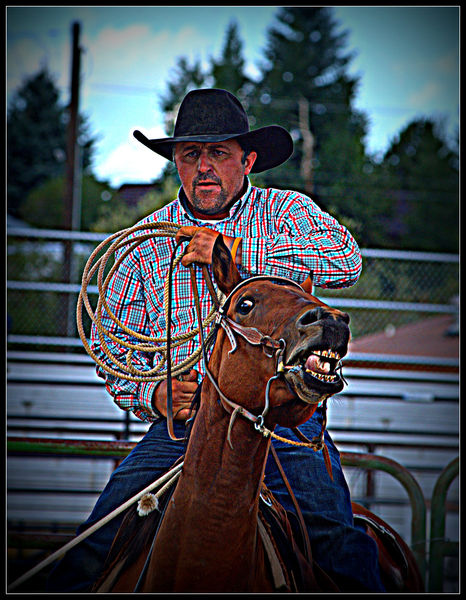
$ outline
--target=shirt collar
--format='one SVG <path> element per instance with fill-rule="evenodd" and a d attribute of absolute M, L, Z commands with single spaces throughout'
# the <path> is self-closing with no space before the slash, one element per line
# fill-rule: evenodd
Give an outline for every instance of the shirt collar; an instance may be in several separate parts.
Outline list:
<path fill-rule="evenodd" d="M 219 220 L 200 219 L 195 217 L 190 210 L 183 187 L 179 188 L 177 199 L 180 207 L 183 212 L 188 219 L 198 222 L 202 222 L 217 223 L 231 219 L 237 215 L 249 197 L 252 187 L 248 177 L 246 175 L 247 187 L 245 193 L 230 207 L 229 216 Z"/>

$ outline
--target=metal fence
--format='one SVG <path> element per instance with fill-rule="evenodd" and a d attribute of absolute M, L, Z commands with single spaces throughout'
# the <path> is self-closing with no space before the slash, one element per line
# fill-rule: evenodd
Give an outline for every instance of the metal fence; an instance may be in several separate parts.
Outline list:
<path fill-rule="evenodd" d="M 70 435 L 62 428 L 71 427 L 75 437 L 83 423 L 78 419 L 81 409 L 88 416 L 94 414 L 84 404 L 96 405 L 94 394 L 105 395 L 102 382 L 83 393 L 81 380 L 67 382 L 79 400 L 64 388 L 65 380 L 56 375 L 47 362 L 57 368 L 62 360 L 68 373 L 73 368 L 92 364 L 77 334 L 75 315 L 82 270 L 93 249 L 110 234 L 22 229 L 8 229 L 7 262 L 7 288 L 9 384 L 8 414 L 10 434 L 25 435 L 25 419 L 36 419 L 39 430 L 61 438 Z M 456 592 L 458 586 L 457 559 L 457 540 L 458 492 L 454 486 L 440 524 L 432 490 L 439 471 L 457 454 L 458 400 L 457 387 L 459 359 L 438 354 L 434 343 L 425 356 L 383 356 L 384 364 L 414 361 L 418 368 L 422 362 L 452 368 L 457 372 L 417 372 L 369 368 L 356 364 L 345 369 L 348 385 L 329 411 L 329 429 L 339 445 L 355 452 L 381 450 L 385 460 L 392 458 L 410 470 L 420 482 L 425 498 L 433 501 L 426 518 L 431 517 L 436 546 L 431 546 L 428 568 L 433 574 L 432 590 L 442 589 L 442 580 Z M 363 249 L 363 271 L 358 283 L 351 288 L 333 291 L 316 288 L 315 295 L 350 313 L 353 338 L 356 342 L 381 333 L 388 338 L 405 327 L 443 319 L 442 333 L 457 336 L 459 304 L 459 255 L 391 251 Z M 352 495 L 368 497 L 377 504 L 377 513 L 408 539 L 405 522 L 412 516 L 398 496 L 397 482 L 385 482 L 384 473 L 368 473 L 361 480 L 361 464 L 356 469 L 345 466 Z M 50 487 L 50 465 L 41 470 L 26 457 L 23 463 L 35 474 L 29 489 L 21 492 L 24 505 L 31 511 L 31 495 L 41 507 L 47 502 L 49 510 L 53 510 L 48 487 L 40 488 L 41 476 Z M 69 494 L 74 511 L 89 501 L 89 482 L 104 475 L 100 467 L 85 475 L 72 473 L 73 497 Z M 10 471 L 10 494 L 16 494 L 15 477 L 27 488 L 29 483 L 15 461 Z M 13 368 L 15 359 L 21 364 L 32 350 L 34 362 L 41 354 L 43 362 L 32 369 L 28 363 L 24 369 Z M 63 408 L 62 393 L 69 398 L 66 411 L 76 410 L 79 414 L 60 415 L 55 406 Z M 69 466 L 60 467 L 54 458 L 53 475 L 58 478 L 63 470 L 69 478 Z M 382 357 L 365 355 L 370 367 L 379 367 Z M 21 508 L 20 496 L 13 496 L 10 503 L 18 512 Z M 105 397 L 100 407 L 116 409 Z M 39 404 L 46 398 L 49 413 Z M 30 541 L 30 534 L 13 528 Z M 446 532 L 443 516 L 449 509 Z M 123 433 L 122 415 L 117 423 Z M 444 502 L 446 493 L 443 487 L 440 500 Z M 57 417 L 68 421 L 57 425 Z M 431 444 L 426 443 L 427 432 L 431 437 Z M 88 290 L 97 292 L 96 285 Z M 47 390 L 41 396 L 39 388 Z M 57 495 L 52 489 L 54 503 Z"/>
<path fill-rule="evenodd" d="M 75 310 L 83 267 L 94 248 L 111 234 L 11 228 L 8 230 L 7 261 L 7 307 L 9 348 L 17 349 L 33 344 L 38 349 L 46 350 L 55 349 L 81 350 L 82 346 L 77 333 L 75 318 Z M 353 341 L 373 333 L 384 333 L 388 336 L 401 327 L 433 317 L 445 317 L 445 334 L 457 333 L 459 286 L 459 255 L 449 254 L 363 249 L 363 272 L 357 284 L 353 287 L 340 290 L 315 289 L 316 295 L 336 307 L 350 313 Z M 68 247 L 70 260 L 65 259 Z M 91 285 L 89 292 L 96 291 Z"/>

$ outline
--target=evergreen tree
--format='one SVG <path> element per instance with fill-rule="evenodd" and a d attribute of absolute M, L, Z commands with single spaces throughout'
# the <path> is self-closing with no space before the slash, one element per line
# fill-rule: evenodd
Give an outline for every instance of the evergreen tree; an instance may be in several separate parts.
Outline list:
<path fill-rule="evenodd" d="M 199 60 L 196 61 L 191 65 L 186 57 L 180 57 L 167 85 L 167 90 L 161 99 L 161 108 L 165 115 L 165 129 L 168 135 L 172 134 L 177 113 L 181 102 L 187 93 L 191 90 L 205 87 L 226 89 L 244 99 L 244 87 L 250 83 L 249 79 L 244 73 L 244 60 L 242 52 L 243 43 L 239 36 L 238 27 L 234 20 L 227 28 L 224 45 L 219 59 L 211 58 L 209 68 L 204 71 Z M 180 183 L 173 163 L 168 163 L 165 168 L 160 179 L 160 183 L 169 178 L 174 182 Z"/>
<path fill-rule="evenodd" d="M 59 92 L 49 72 L 45 69 L 27 79 L 14 95 L 8 108 L 7 125 L 7 181 L 8 213 L 18 217 L 21 204 L 32 189 L 49 179 L 64 174 L 66 166 L 66 130 L 67 110 L 60 102 Z M 79 124 L 79 137 L 82 149 L 83 170 L 91 165 L 94 140 L 90 137 L 86 120 L 80 115 Z"/>
<path fill-rule="evenodd" d="M 210 74 L 212 81 L 212 87 L 217 88 L 226 89 L 235 95 L 240 97 L 244 96 L 244 86 L 251 84 L 251 80 L 244 73 L 245 61 L 243 55 L 243 43 L 239 35 L 238 24 L 233 20 L 229 25 L 226 32 L 224 45 L 219 60 L 211 59 L 211 67 Z"/>
<path fill-rule="evenodd" d="M 180 57 L 175 67 L 167 84 L 167 92 L 160 97 L 160 107 L 164 114 L 165 126 L 165 130 L 168 136 L 172 135 L 174 130 L 174 126 L 179 107 L 184 97 L 190 90 L 204 87 L 208 87 L 206 81 L 207 77 L 202 68 L 200 61 L 197 60 L 191 65 L 186 57 Z M 160 176 L 158 181 L 163 182 L 168 178 L 174 183 L 179 182 L 175 166 L 172 162 L 168 162 L 165 167 Z"/>
<path fill-rule="evenodd" d="M 346 33 L 338 33 L 330 9 L 326 7 L 281 7 L 278 12 L 275 23 L 269 28 L 264 62 L 261 67 L 262 78 L 253 91 L 249 99 L 256 126 L 272 123 L 280 124 L 288 128 L 296 141 L 294 155 L 283 165 L 262 175 L 261 182 L 265 185 L 297 189 L 311 196 L 324 209 L 329 211 L 350 227 L 362 244 L 369 242 L 367 226 L 378 216 L 380 207 L 369 206 L 361 191 L 365 178 L 364 169 L 369 160 L 365 152 L 364 142 L 367 126 L 366 117 L 352 107 L 359 79 L 346 74 L 352 55 L 345 53 Z"/>
<path fill-rule="evenodd" d="M 416 119 L 408 124 L 395 139 L 385 154 L 377 176 L 379 187 L 391 201 L 397 211 L 387 224 L 387 245 L 394 247 L 414 250 L 458 252 L 459 246 L 459 186 L 458 153 L 447 145 L 441 125 L 430 119 Z"/>
<path fill-rule="evenodd" d="M 171 75 L 171 78 L 167 84 L 167 92 L 161 98 L 160 105 L 165 117 L 165 129 L 168 135 L 172 135 L 175 121 L 179 106 L 184 97 L 190 90 L 199 88 L 206 87 L 206 83 L 207 75 L 203 72 L 200 60 L 196 60 L 193 65 L 190 65 L 186 57 L 180 57 L 177 62 L 176 66 Z"/>

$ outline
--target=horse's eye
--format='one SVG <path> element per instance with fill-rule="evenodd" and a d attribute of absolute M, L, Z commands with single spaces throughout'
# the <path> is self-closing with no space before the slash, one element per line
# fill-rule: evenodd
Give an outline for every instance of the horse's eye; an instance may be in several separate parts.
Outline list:
<path fill-rule="evenodd" d="M 245 315 L 249 313 L 253 308 L 255 304 L 254 300 L 250 298 L 246 297 L 247 298 L 242 298 L 238 303 L 236 307 L 237 312 L 243 315 Z"/>

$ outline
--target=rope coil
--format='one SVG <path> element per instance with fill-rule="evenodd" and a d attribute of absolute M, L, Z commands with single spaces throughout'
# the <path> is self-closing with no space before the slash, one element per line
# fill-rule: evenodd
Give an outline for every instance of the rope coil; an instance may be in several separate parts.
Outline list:
<path fill-rule="evenodd" d="M 175 237 L 180 225 L 162 221 L 151 224 L 137 225 L 112 234 L 97 246 L 91 254 L 83 271 L 81 288 L 78 299 L 76 314 L 78 333 L 86 351 L 100 367 L 113 376 L 135 382 L 163 381 L 167 376 L 167 369 L 163 370 L 167 361 L 167 341 L 171 335 L 171 348 L 187 343 L 200 334 L 199 326 L 189 332 L 173 336 L 168 329 L 168 277 L 166 278 L 164 288 L 164 309 L 167 325 L 166 337 L 151 337 L 131 329 L 121 322 L 108 306 L 105 296 L 112 276 L 125 258 L 144 241 L 160 237 Z M 97 356 L 90 346 L 84 330 L 83 321 L 83 305 L 96 328 L 102 352 L 109 359 L 109 363 Z M 133 362 L 135 352 L 158 353 L 161 357 L 157 365 L 151 369 L 142 370 L 136 367 Z M 173 376 L 179 375 L 193 367 L 201 358 L 202 348 L 198 347 L 185 359 L 171 368 Z M 128 336 L 138 343 L 117 337 L 102 325 L 102 311 Z M 88 286 L 97 271 L 98 300 L 94 313 L 88 297 Z M 109 347 L 107 343 L 108 338 L 123 349 L 127 349 L 123 362 Z M 116 252 L 129 244 L 129 247 L 124 250 L 104 278 L 105 269 L 110 258 Z M 214 305 L 200 327 L 204 328 L 214 321 L 216 314 Z M 173 269 L 177 266 L 183 256 L 183 252 L 174 260 Z M 109 243 L 110 245 L 100 258 L 98 256 Z M 146 233 L 136 234 L 142 230 Z"/>

